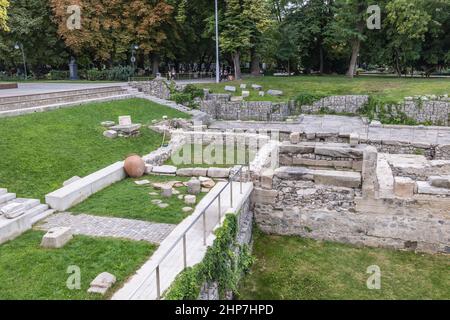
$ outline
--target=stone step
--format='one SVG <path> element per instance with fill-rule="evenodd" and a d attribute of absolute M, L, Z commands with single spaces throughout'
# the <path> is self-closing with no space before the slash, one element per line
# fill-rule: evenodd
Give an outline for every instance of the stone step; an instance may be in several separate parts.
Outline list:
<path fill-rule="evenodd" d="M 0 195 L 3 195 L 7 193 L 7 189 L 5 188 L 0 188 Z"/>
<path fill-rule="evenodd" d="M 39 218 L 36 220 L 36 217 L 39 217 L 39 216 L 47 211 L 49 211 L 49 206 L 46 204 L 40 204 L 35 207 L 31 209 L 26 211 L 25 214 L 28 215 L 29 218 L 31 222 L 31 224 L 36 223 L 32 221 L 36 221 L 41 220 Z"/>
<path fill-rule="evenodd" d="M 0 195 L 0 204 L 6 203 L 7 202 L 16 198 L 16 194 L 14 193 L 5 193 L 7 194 Z"/>
<path fill-rule="evenodd" d="M 128 91 L 119 87 L 115 90 L 100 91 L 101 90 L 83 94 L 71 94 L 55 97 L 44 98 L 38 99 L 21 101 L 0 103 L 0 111 L 6 111 L 26 108 L 30 108 L 61 103 L 73 102 L 90 99 L 101 98 L 122 94 L 126 94 Z"/>
<path fill-rule="evenodd" d="M 417 181 L 417 192 L 418 194 L 435 195 L 439 195 L 450 196 L 450 189 L 434 187 L 427 181 Z"/>
<path fill-rule="evenodd" d="M 33 217 L 32 217 L 30 221 L 32 225 L 48 217 L 57 211 L 53 209 L 49 209 L 42 212 L 43 213 L 38 214 Z"/>
<path fill-rule="evenodd" d="M 361 174 L 358 172 L 349 171 L 325 170 L 317 170 L 308 168 L 298 167 L 281 167 L 275 170 L 275 176 L 281 179 L 290 180 L 302 180 L 313 181 L 318 184 L 334 186 L 338 187 L 357 188 L 361 187 L 361 180 L 362 182 Z"/>

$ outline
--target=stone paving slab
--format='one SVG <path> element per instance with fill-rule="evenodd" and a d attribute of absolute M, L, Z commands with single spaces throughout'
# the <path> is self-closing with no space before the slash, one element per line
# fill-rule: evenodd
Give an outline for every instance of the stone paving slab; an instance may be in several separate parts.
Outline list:
<path fill-rule="evenodd" d="M 363 122 L 362 118 L 356 117 L 337 116 L 329 115 L 322 116 L 314 115 L 305 115 L 299 123 L 252 122 L 230 121 L 215 121 L 208 128 L 224 130 L 232 128 L 236 129 L 253 130 L 276 130 L 290 132 L 322 132 L 359 133 L 361 138 L 367 138 L 371 140 L 395 140 L 411 142 L 417 142 L 433 144 L 450 144 L 450 127 L 395 126 L 372 127 Z"/>
<path fill-rule="evenodd" d="M 45 221 L 36 228 L 46 231 L 52 228 L 57 227 L 70 227 L 75 235 L 76 234 L 99 237 L 109 237 L 122 238 L 139 241 L 141 240 L 153 243 L 160 244 L 166 237 L 176 226 L 171 224 L 155 223 L 144 221 L 120 218 L 96 216 L 85 214 L 79 214 L 75 215 L 69 212 L 61 212 L 53 215 L 44 220 Z"/>

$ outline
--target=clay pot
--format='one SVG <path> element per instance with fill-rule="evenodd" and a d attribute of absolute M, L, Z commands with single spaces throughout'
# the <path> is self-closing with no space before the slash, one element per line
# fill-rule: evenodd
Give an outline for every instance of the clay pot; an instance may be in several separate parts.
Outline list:
<path fill-rule="evenodd" d="M 124 165 L 124 169 L 128 176 L 132 177 L 133 178 L 138 178 L 142 176 L 145 172 L 145 163 L 140 156 L 136 155 L 131 155 L 126 158 Z"/>

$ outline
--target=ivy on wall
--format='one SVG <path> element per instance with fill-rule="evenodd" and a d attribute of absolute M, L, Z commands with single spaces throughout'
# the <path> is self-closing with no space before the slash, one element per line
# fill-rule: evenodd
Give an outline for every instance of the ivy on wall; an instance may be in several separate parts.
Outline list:
<path fill-rule="evenodd" d="M 216 238 L 212 246 L 208 248 L 203 261 L 196 265 L 188 268 L 179 274 L 165 295 L 165 300 L 194 300 L 198 298 L 202 286 L 205 282 L 208 283 L 217 282 L 219 286 L 220 297 L 224 296 L 225 291 L 230 290 L 235 292 L 237 289 L 238 282 L 243 273 L 247 272 L 253 262 L 253 258 L 247 245 L 239 245 L 236 241 L 236 237 L 238 230 L 238 215 L 229 214 L 225 217 L 223 225 L 216 231 Z"/>

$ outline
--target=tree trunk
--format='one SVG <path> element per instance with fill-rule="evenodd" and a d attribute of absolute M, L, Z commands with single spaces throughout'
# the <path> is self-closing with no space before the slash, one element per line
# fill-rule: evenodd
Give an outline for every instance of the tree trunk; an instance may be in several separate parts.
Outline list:
<path fill-rule="evenodd" d="M 240 54 L 239 52 L 235 52 L 232 56 L 234 68 L 235 78 L 235 80 L 241 80 L 242 76 L 241 78 L 240 58 Z"/>
<path fill-rule="evenodd" d="M 154 53 L 151 57 L 152 61 L 152 75 L 156 77 L 157 73 L 159 73 L 159 69 L 160 59 L 159 55 L 155 54 Z"/>
<path fill-rule="evenodd" d="M 290 69 L 290 60 L 288 60 L 287 63 L 288 63 L 287 66 L 288 77 L 290 77 L 291 74 Z"/>
<path fill-rule="evenodd" d="M 320 64 L 319 69 L 319 73 L 322 74 L 323 74 L 324 70 L 324 54 L 322 44 L 320 44 L 319 51 Z"/>
<path fill-rule="evenodd" d="M 261 75 L 260 62 L 260 58 L 256 52 L 256 50 L 257 49 L 253 48 L 251 50 L 251 74 L 254 76 L 259 76 Z"/>
<path fill-rule="evenodd" d="M 353 78 L 354 77 L 357 65 L 357 61 L 360 49 L 360 44 L 361 42 L 359 38 L 352 40 L 352 54 L 347 74 L 350 78 Z"/>

